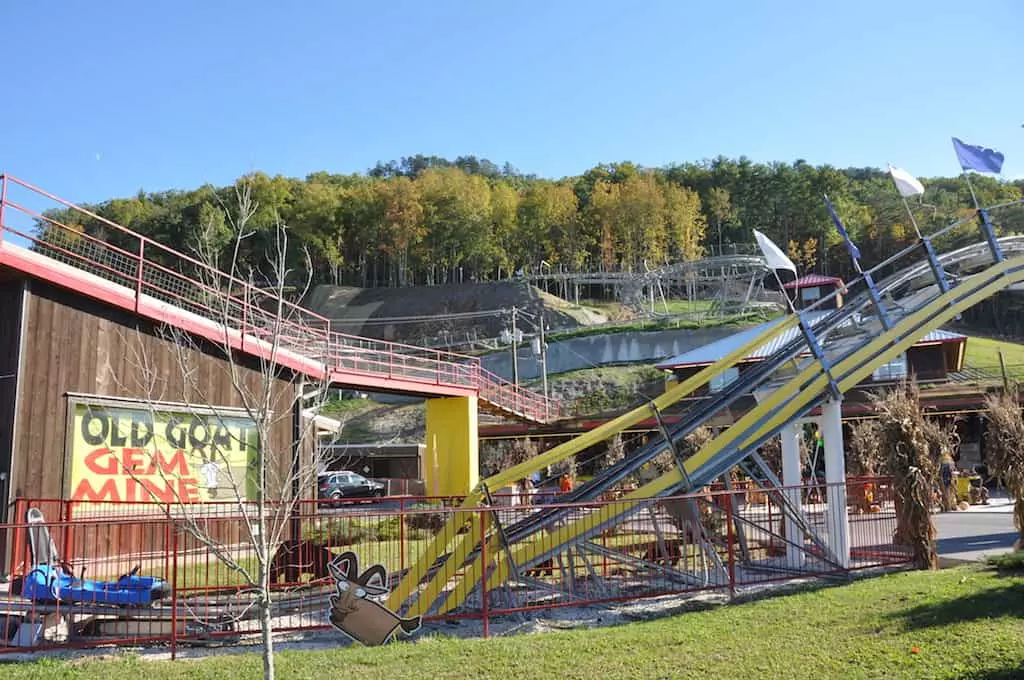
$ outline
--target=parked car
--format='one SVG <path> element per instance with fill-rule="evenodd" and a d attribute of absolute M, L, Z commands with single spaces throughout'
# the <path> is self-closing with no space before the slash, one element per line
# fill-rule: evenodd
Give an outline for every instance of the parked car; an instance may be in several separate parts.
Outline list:
<path fill-rule="evenodd" d="M 318 479 L 318 498 L 322 500 L 331 500 L 337 503 L 344 499 L 371 498 L 379 498 L 385 495 L 386 489 L 384 484 L 369 479 L 355 472 L 341 471 L 321 474 Z"/>

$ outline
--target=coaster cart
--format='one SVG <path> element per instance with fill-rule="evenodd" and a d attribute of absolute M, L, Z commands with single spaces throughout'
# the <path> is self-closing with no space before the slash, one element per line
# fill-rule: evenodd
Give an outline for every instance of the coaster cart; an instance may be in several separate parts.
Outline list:
<path fill-rule="evenodd" d="M 84 565 L 76 576 L 71 563 L 61 558 L 40 510 L 33 508 L 27 512 L 28 536 L 31 566 L 26 575 L 13 581 L 9 600 L 0 607 L 7 610 L 7 640 L 0 643 L 15 647 L 38 647 L 53 642 L 71 644 L 103 640 L 137 642 L 156 641 L 182 635 L 191 644 L 208 644 L 213 641 L 228 642 L 239 637 L 239 622 L 258 619 L 257 594 L 253 589 L 234 587 L 207 590 L 197 594 L 172 596 L 172 585 L 161 578 L 141 574 L 141 564 L 112 581 L 86 578 Z M 275 600 L 272 615 L 277 616 L 321 606 L 326 611 L 331 593 L 320 584 L 314 584 L 321 592 L 282 592 Z"/>

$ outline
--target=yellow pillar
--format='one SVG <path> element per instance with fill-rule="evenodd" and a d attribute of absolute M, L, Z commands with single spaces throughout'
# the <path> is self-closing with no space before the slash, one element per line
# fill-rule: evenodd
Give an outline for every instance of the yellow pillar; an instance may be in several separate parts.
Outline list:
<path fill-rule="evenodd" d="M 477 396 L 464 397 L 436 398 L 426 400 L 426 438 L 425 459 L 423 463 L 427 494 L 433 496 L 460 496 L 468 494 L 479 483 L 478 426 L 478 409 Z"/>

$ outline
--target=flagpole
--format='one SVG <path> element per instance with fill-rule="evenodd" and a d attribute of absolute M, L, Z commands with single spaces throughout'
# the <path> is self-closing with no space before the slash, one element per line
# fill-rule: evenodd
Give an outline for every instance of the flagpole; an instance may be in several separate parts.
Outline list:
<path fill-rule="evenodd" d="M 912 225 L 919 240 L 923 240 L 923 236 L 921 232 L 907 200 L 907 197 L 901 189 L 894 173 L 894 167 L 890 161 L 888 165 L 890 177 L 898 193 L 901 197 L 904 206 Z M 920 186 L 920 181 L 916 183 Z"/>
<path fill-rule="evenodd" d="M 793 303 L 790 299 L 780 278 L 778 275 L 778 271 L 773 267 L 769 266 L 780 288 L 780 290 L 787 302 L 790 312 L 797 314 L 797 310 L 795 308 Z"/>
<path fill-rule="evenodd" d="M 980 205 L 972 185 L 968 172 L 965 169 L 962 174 L 966 180 L 973 202 L 976 210 L 980 210 Z"/>
<path fill-rule="evenodd" d="M 897 190 L 900 194 L 907 213 L 910 219 L 916 234 L 919 240 L 923 240 L 923 236 L 919 228 L 906 197 L 899 191 L 899 187 L 897 186 Z"/>

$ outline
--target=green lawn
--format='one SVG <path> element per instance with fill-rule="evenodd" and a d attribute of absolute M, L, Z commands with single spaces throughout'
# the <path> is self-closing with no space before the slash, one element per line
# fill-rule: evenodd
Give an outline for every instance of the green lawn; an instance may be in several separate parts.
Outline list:
<path fill-rule="evenodd" d="M 384 648 L 280 653 L 279 676 L 282 680 L 345 677 L 371 679 L 492 678 L 627 679 L 672 678 L 813 678 L 817 680 L 875 678 L 983 678 L 997 680 L 1024 677 L 1024 578 L 1000 576 L 979 567 L 962 567 L 934 573 L 901 573 L 803 593 L 676 615 L 655 621 L 589 630 L 577 630 L 485 640 L 463 640 L 421 637 L 418 642 L 395 644 Z M 259 657 L 250 654 L 193 661 L 147 661 L 134 658 L 78 662 L 47 662 L 5 666 L 0 676 L 10 680 L 75 678 L 96 680 L 258 678 Z"/>
<path fill-rule="evenodd" d="M 972 367 L 994 369 L 998 370 L 1000 366 L 999 351 L 1002 350 L 1004 358 L 1008 371 L 1015 375 L 1024 374 L 1024 345 L 1010 342 L 994 340 L 986 338 L 970 336 L 966 344 L 965 364 Z"/>
<path fill-rule="evenodd" d="M 672 314 L 682 314 L 691 313 L 710 312 L 714 303 L 710 300 L 695 300 L 671 299 L 664 302 L 658 301 L 655 308 L 657 312 L 666 312 Z"/>

